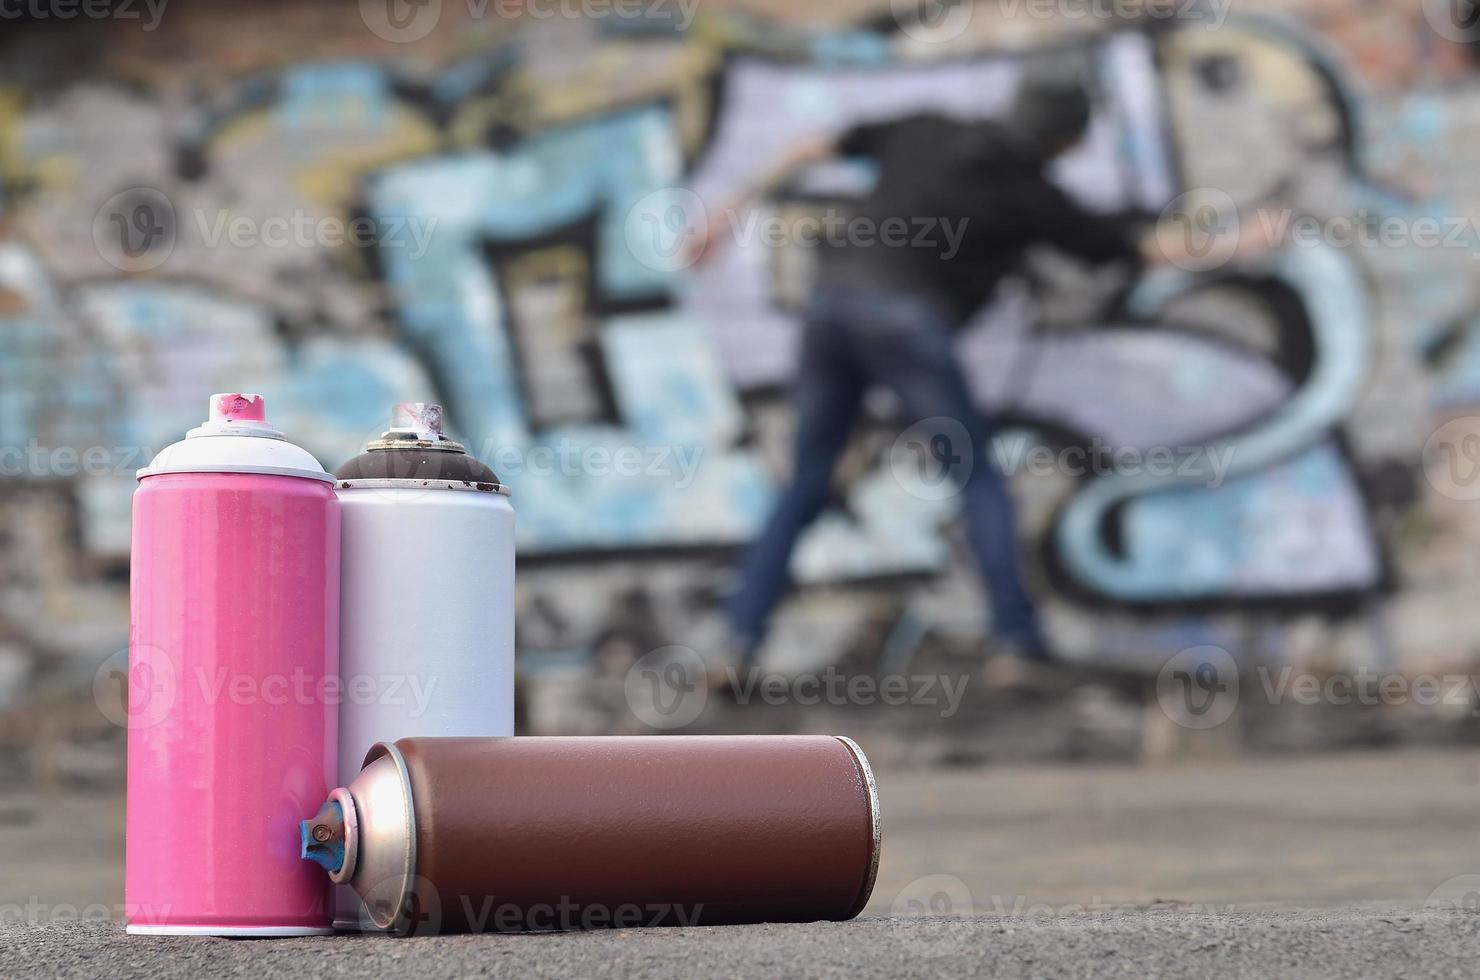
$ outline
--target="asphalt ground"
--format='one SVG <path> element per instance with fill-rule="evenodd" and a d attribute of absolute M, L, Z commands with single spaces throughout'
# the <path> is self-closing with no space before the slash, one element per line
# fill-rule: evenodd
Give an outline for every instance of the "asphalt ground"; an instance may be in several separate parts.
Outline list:
<path fill-rule="evenodd" d="M 751 978 L 1074 977 L 1472 977 L 1480 970 L 1480 916 L 1470 910 L 1365 908 L 1305 911 L 1283 909 L 1219 912 L 1155 909 L 1024 917 L 914 918 L 869 917 L 846 923 L 612 930 L 582 933 L 407 938 L 352 936 L 286 940 L 127 937 L 117 922 L 99 920 L 15 926 L 0 932 L 0 977 L 226 978 L 378 977 L 601 977 L 690 978 L 702 976 Z"/>
<path fill-rule="evenodd" d="M 115 795 L 0 795 L 0 978 L 38 976 L 557 976 L 1159 976 L 1480 976 L 1480 752 L 1420 749 L 1289 758 L 1224 760 L 1157 768 L 1116 766 L 1029 766 L 879 771 L 885 838 L 878 882 L 866 914 L 855 922 L 401 939 L 353 936 L 290 940 L 124 937 L 122 930 L 121 800 Z"/>

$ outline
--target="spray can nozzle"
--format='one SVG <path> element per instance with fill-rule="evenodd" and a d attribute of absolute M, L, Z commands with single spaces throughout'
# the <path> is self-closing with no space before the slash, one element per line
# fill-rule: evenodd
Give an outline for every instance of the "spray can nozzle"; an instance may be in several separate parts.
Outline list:
<path fill-rule="evenodd" d="M 187 433 L 187 439 L 203 436 L 256 436 L 283 440 L 283 434 L 272 427 L 266 419 L 265 400 L 261 395 L 251 393 L 227 392 L 210 395 L 207 421 Z"/>
<path fill-rule="evenodd" d="M 373 450 L 409 448 L 424 449 L 442 449 L 460 453 L 464 451 L 464 446 L 447 436 L 444 430 L 443 409 L 439 404 L 421 402 L 401 402 L 394 405 L 390 428 L 384 432 L 379 440 L 372 440 L 366 448 Z"/>
<path fill-rule="evenodd" d="M 300 822 L 301 857 L 313 861 L 331 873 L 337 872 L 344 866 L 346 851 L 346 835 L 343 809 L 337 801 L 329 800 L 324 803 L 313 819 Z"/>
<path fill-rule="evenodd" d="M 261 395 L 244 393 L 219 393 L 211 396 L 209 408 L 209 417 L 211 421 L 266 422 L 264 400 Z"/>

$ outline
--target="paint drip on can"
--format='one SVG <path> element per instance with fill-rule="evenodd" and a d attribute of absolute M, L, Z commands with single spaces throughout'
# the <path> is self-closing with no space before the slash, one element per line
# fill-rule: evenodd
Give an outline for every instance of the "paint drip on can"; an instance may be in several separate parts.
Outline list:
<path fill-rule="evenodd" d="M 132 508 L 125 911 L 129 933 L 182 935 L 285 936 L 330 932 L 329 889 L 298 860 L 298 820 L 336 780 L 333 683 L 338 677 L 340 512 L 330 476 L 307 451 L 288 442 L 268 424 L 259 395 L 223 392 L 210 398 L 209 419 L 141 469 Z"/>
<path fill-rule="evenodd" d="M 340 785 L 348 785 L 358 772 L 367 752 L 378 743 L 404 737 L 505 736 L 514 733 L 514 516 L 507 492 L 492 470 L 444 433 L 442 407 L 425 402 L 395 405 L 390 428 L 335 472 L 343 522 L 342 548 L 341 665 L 343 696 L 339 715 Z M 351 889 L 337 889 L 335 924 L 341 928 L 358 928 L 365 915 Z"/>
<path fill-rule="evenodd" d="M 333 794 L 301 830 L 303 854 L 362 896 L 367 927 L 414 935 L 490 931 L 541 931 L 641 925 L 700 925 L 849 919 L 861 912 L 872 891 L 880 851 L 879 798 L 867 759 L 851 740 L 827 736 L 740 736 L 528 737 L 485 739 L 405 739 L 375 746 L 357 778 Z"/>

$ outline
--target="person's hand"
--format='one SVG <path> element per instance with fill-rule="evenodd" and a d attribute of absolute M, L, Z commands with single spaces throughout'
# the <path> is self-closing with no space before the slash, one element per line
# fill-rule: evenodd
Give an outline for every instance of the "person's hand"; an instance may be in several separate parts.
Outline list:
<path fill-rule="evenodd" d="M 692 236 L 688 257 L 691 265 L 702 265 L 712 259 L 736 216 L 744 211 L 755 201 L 769 196 L 791 178 L 798 169 L 828 158 L 836 153 L 833 137 L 829 135 L 813 135 L 797 140 L 776 164 L 752 185 L 740 190 L 727 206 L 710 212 L 704 226 Z"/>
<path fill-rule="evenodd" d="M 716 212 L 705 220 L 690 237 L 687 256 L 690 266 L 701 266 L 709 262 L 723 245 L 729 218 L 736 211 L 733 205 Z"/>
<path fill-rule="evenodd" d="M 705 227 L 695 230 L 688 240 L 686 257 L 688 265 L 698 267 L 707 264 L 713 257 L 718 247 L 719 243 L 713 227 L 706 224 Z"/>
<path fill-rule="evenodd" d="M 1145 266 L 1168 264 L 1190 271 L 1209 271 L 1235 261 L 1250 261 L 1270 251 L 1278 244 L 1271 240 L 1269 219 L 1262 208 L 1250 208 L 1237 214 L 1237 223 L 1200 228 L 1190 235 L 1186 216 L 1162 218 L 1142 235 L 1138 247 Z"/>

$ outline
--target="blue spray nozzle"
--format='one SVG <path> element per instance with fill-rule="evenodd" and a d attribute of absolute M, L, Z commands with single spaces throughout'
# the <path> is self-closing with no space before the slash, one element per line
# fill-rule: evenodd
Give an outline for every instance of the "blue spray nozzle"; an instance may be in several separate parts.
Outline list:
<path fill-rule="evenodd" d="M 315 862 L 329 872 L 336 872 L 343 867 L 345 860 L 345 838 L 343 809 L 338 802 L 331 800 L 324 804 L 314 818 L 300 822 L 300 832 L 301 858 Z"/>

